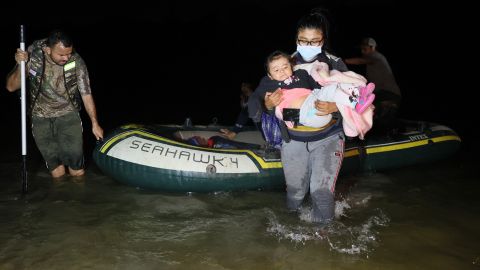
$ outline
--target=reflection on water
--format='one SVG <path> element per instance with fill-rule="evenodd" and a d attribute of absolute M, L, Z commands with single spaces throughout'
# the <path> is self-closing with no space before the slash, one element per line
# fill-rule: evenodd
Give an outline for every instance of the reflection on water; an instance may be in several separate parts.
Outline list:
<path fill-rule="evenodd" d="M 0 162 L 0 269 L 409 269 L 479 269 L 480 253 L 480 219 L 478 215 L 480 208 L 478 174 L 473 170 L 475 162 L 459 156 L 451 160 L 394 171 L 357 176 L 344 176 L 339 180 L 335 221 L 325 226 L 310 223 L 310 206 L 308 201 L 299 213 L 288 212 L 285 206 L 285 193 L 281 191 L 221 192 L 206 194 L 176 194 L 145 191 L 122 185 L 105 176 L 91 164 L 84 179 L 73 180 L 67 177 L 59 181 L 52 181 L 39 162 L 29 166 L 30 193 L 24 198 L 20 197 L 19 171 L 20 165 L 10 161 Z"/>

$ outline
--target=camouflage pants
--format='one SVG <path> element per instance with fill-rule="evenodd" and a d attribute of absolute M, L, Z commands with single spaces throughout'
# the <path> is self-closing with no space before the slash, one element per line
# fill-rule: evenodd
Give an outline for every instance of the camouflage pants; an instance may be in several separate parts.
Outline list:
<path fill-rule="evenodd" d="M 84 167 L 82 125 L 79 113 L 75 111 L 59 117 L 47 118 L 32 116 L 32 130 L 35 141 L 46 163 L 47 168 L 51 171 L 58 167 L 60 165 L 64 165 L 76 170 L 83 169 Z"/>

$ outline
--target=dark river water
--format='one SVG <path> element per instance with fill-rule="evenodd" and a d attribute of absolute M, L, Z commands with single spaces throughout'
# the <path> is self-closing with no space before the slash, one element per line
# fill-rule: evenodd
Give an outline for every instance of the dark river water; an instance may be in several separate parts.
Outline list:
<path fill-rule="evenodd" d="M 20 195 L 20 164 L 15 145 L 4 145 L 0 163 L 0 269 L 480 269 L 480 211 L 478 162 L 474 158 L 475 148 L 465 147 L 455 155 L 435 163 L 419 165 L 396 170 L 359 175 L 342 176 L 337 185 L 336 220 L 328 226 L 321 226 L 310 223 L 308 203 L 299 215 L 288 212 L 285 207 L 285 191 L 259 191 L 177 194 L 146 191 L 123 185 L 104 175 L 87 155 L 88 170 L 85 177 L 77 180 L 67 177 L 55 182 L 50 178 L 37 152 L 31 151 L 29 158 L 29 193 L 23 199 Z"/>

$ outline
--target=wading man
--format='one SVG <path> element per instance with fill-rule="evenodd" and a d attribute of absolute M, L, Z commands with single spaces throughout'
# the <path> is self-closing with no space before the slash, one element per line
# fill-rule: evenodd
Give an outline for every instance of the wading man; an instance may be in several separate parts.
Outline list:
<path fill-rule="evenodd" d="M 22 60 L 26 62 L 26 74 L 28 82 L 30 99 L 29 111 L 31 115 L 32 131 L 36 144 L 40 151 L 52 176 L 56 178 L 65 175 L 67 166 L 70 176 L 82 176 L 84 172 L 84 166 L 82 124 L 79 112 L 83 103 L 92 125 L 92 131 L 97 140 L 103 139 L 103 130 L 97 121 L 96 109 L 90 86 L 89 76 L 85 62 L 73 49 L 73 43 L 69 36 L 62 31 L 54 30 L 49 34 L 48 38 L 35 41 L 28 48 L 26 52 L 18 48 L 15 54 L 15 60 L 17 64 L 7 77 L 6 87 L 8 91 L 13 92 L 19 89 L 21 85 L 21 77 L 20 64 Z"/>

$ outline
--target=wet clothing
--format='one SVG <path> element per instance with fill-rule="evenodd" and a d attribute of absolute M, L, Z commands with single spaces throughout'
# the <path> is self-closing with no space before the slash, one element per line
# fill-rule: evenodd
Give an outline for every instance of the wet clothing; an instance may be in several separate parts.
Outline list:
<path fill-rule="evenodd" d="M 74 111 L 58 117 L 43 118 L 45 117 L 32 116 L 32 132 L 36 143 L 46 163 L 47 167 L 50 171 L 62 164 L 76 170 L 84 168 L 82 125 L 79 113 Z"/>
<path fill-rule="evenodd" d="M 56 64 L 43 50 L 46 46 L 46 39 L 34 41 L 28 48 L 29 58 L 26 68 L 29 83 L 30 103 L 30 110 L 32 118 L 32 131 L 37 145 L 50 171 L 55 169 L 60 165 L 65 165 L 75 170 L 84 169 L 82 123 L 78 112 L 81 108 L 81 96 L 91 94 L 90 82 L 85 62 L 77 53 L 73 52 L 68 62 L 62 66 Z"/>
<path fill-rule="evenodd" d="M 312 222 L 330 222 L 334 217 L 334 195 L 336 180 L 343 160 L 344 146 L 344 137 L 342 133 L 338 133 L 322 140 L 310 142 L 301 142 L 293 140 L 287 143 L 282 143 L 281 154 L 282 162 L 287 185 L 287 207 L 291 210 L 298 210 L 309 191 L 312 198 Z"/>
<path fill-rule="evenodd" d="M 335 185 L 341 166 L 343 160 L 344 146 L 344 136 L 342 128 L 342 123 L 340 114 L 336 113 L 332 115 L 332 121 L 330 125 L 324 129 L 312 131 L 299 131 L 292 129 L 287 129 L 285 125 L 281 125 L 282 129 L 287 132 L 282 143 L 281 155 L 287 188 L 287 207 L 292 210 L 297 210 L 300 206 L 309 191 L 313 207 L 312 214 L 312 222 L 327 223 L 333 219 L 335 207 L 334 200 Z M 323 52 L 310 62 L 317 60 L 328 64 L 330 69 L 335 69 L 342 72 L 348 70 L 346 66 L 341 59 L 327 53 Z M 294 53 L 294 59 L 297 64 L 302 64 L 306 63 L 299 54 Z"/>

